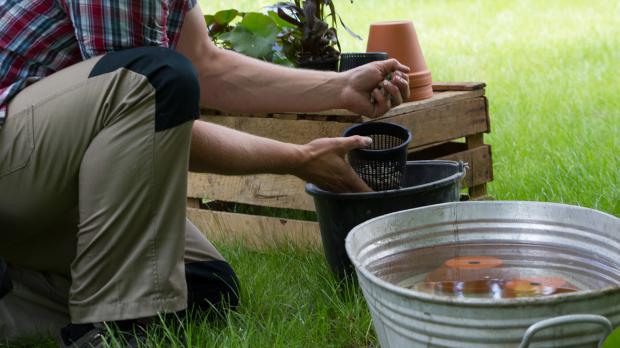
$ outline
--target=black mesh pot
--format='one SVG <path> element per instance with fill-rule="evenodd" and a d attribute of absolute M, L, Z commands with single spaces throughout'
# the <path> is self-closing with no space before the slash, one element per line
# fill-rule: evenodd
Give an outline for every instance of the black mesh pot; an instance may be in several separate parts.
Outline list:
<path fill-rule="evenodd" d="M 376 61 L 384 60 L 388 59 L 388 54 L 385 52 L 370 52 L 366 53 L 342 53 L 340 56 L 340 62 L 339 71 L 346 71 L 371 62 Z"/>
<path fill-rule="evenodd" d="M 411 133 L 405 128 L 396 124 L 380 122 L 368 122 L 351 127 L 344 132 L 343 137 L 357 135 L 370 137 L 373 141 L 371 147 L 363 149 L 358 149 L 348 152 L 349 163 L 360 177 L 375 191 L 382 191 L 396 189 L 400 188 L 405 174 L 408 145 L 412 138 Z"/>
<path fill-rule="evenodd" d="M 300 62 L 299 67 L 305 69 L 317 70 L 324 71 L 338 71 L 338 65 L 339 57 L 331 57 L 329 58 L 324 58 L 317 60 Z"/>

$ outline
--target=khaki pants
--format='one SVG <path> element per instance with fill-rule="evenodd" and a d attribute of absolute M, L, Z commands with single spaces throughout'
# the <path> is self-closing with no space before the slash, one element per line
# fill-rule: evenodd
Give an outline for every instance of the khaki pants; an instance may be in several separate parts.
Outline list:
<path fill-rule="evenodd" d="M 164 102 L 191 103 L 199 103 L 190 92 L 186 100 L 177 100 L 176 90 L 193 90 L 198 84 L 189 77 L 188 62 L 172 51 L 161 49 L 146 49 L 134 55 L 135 61 L 155 64 L 164 61 L 168 70 L 164 79 L 169 85 L 156 84 L 153 76 L 145 76 L 135 69 L 119 68 L 91 77 L 94 68 L 108 63 L 107 56 L 95 58 L 64 69 L 26 88 L 11 101 L 6 125 L 0 130 L 0 257 L 8 263 L 14 290 L 0 301 L 0 339 L 53 330 L 68 323 L 85 323 L 140 318 L 184 309 L 187 305 L 187 289 L 184 264 L 188 262 L 224 259 L 185 217 L 188 157 L 193 115 L 175 115 L 160 112 Z"/>

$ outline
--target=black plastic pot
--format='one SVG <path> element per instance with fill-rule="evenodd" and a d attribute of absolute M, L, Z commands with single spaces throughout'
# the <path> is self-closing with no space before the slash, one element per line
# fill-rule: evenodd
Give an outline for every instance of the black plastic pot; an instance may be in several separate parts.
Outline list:
<path fill-rule="evenodd" d="M 300 68 L 315 70 L 326 71 L 338 71 L 338 67 L 339 57 L 335 57 L 331 58 L 325 58 L 321 59 L 312 61 L 302 62 L 299 65 Z"/>
<path fill-rule="evenodd" d="M 372 218 L 392 212 L 440 203 L 458 201 L 460 197 L 460 183 L 465 173 L 465 165 L 461 162 L 434 160 L 428 161 L 408 161 L 403 189 L 364 193 L 345 193 L 339 194 L 323 190 L 312 184 L 305 184 L 306 192 L 313 196 L 318 217 L 325 256 L 332 272 L 340 279 L 353 275 L 354 269 L 347 256 L 344 243 L 347 235 L 352 228 L 359 224 Z"/>
<path fill-rule="evenodd" d="M 369 52 L 365 53 L 341 53 L 340 58 L 339 71 L 341 72 L 352 69 L 365 64 L 375 61 L 379 61 L 388 59 L 388 54 L 385 52 Z"/>

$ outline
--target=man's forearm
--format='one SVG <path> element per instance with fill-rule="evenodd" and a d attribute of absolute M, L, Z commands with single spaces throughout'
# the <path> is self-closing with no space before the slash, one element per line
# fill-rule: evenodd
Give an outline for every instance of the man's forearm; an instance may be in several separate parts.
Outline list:
<path fill-rule="evenodd" d="M 197 68 L 201 87 L 201 101 L 207 106 L 228 111 L 255 112 L 315 111 L 343 107 L 339 99 L 346 82 L 342 74 L 321 72 L 297 69 L 290 69 L 249 58 L 235 52 L 216 48 L 211 53 L 210 60 L 203 60 Z"/>
<path fill-rule="evenodd" d="M 290 144 L 255 136 L 211 123 L 200 121 L 195 121 L 193 126 L 190 156 L 190 171 L 199 172 L 206 172 L 229 175 L 237 175 L 262 173 L 295 174 L 297 169 L 303 164 L 305 154 L 301 150 L 299 145 Z"/>

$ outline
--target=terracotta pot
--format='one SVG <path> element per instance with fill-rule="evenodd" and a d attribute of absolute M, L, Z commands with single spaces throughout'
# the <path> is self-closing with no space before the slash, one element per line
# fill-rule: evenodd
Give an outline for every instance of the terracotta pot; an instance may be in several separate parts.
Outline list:
<path fill-rule="evenodd" d="M 410 87 L 410 98 L 406 101 L 416 101 L 430 98 L 433 96 L 433 92 L 432 85 L 427 85 L 429 86 L 415 87 Z"/>
<path fill-rule="evenodd" d="M 408 74 L 410 83 L 410 87 L 422 87 L 430 85 L 432 85 L 432 77 L 430 71 L 426 70 L 424 74 Z"/>
<path fill-rule="evenodd" d="M 375 52 L 380 51 L 387 52 L 389 56 L 410 67 L 411 71 L 409 76 L 411 92 L 411 96 L 407 101 L 419 100 L 432 97 L 432 80 L 431 73 L 428 69 L 419 43 L 415 29 L 411 21 L 389 21 L 385 22 L 374 23 L 370 27 L 367 48 L 367 52 Z"/>

